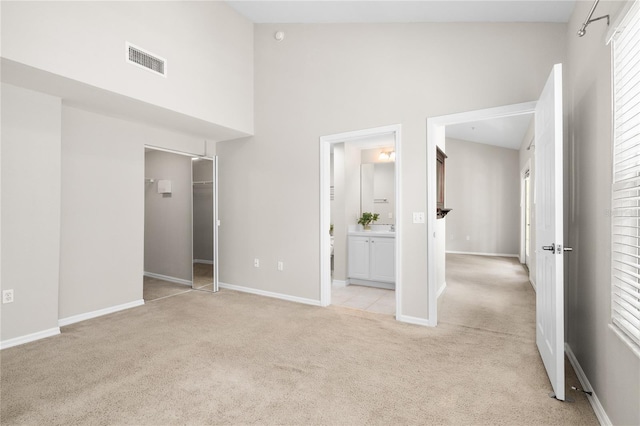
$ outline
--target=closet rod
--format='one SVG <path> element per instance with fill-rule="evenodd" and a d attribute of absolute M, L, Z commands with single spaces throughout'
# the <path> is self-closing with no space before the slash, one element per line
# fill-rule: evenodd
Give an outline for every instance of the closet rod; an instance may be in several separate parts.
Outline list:
<path fill-rule="evenodd" d="M 578 37 L 583 37 L 586 33 L 586 29 L 589 24 L 596 21 L 606 18 L 607 20 L 607 27 L 610 23 L 610 17 L 608 14 L 592 19 L 592 16 L 600 0 L 595 0 L 595 1 L 586 19 L 577 33 Z"/>

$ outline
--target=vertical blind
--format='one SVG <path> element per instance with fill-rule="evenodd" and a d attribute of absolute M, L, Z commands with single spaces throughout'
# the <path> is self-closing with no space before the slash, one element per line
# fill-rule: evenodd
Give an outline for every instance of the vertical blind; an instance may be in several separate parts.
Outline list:
<path fill-rule="evenodd" d="M 613 93 L 614 125 L 612 211 L 612 323 L 640 347 L 640 11 L 639 2 L 637 1 L 624 21 L 626 24 L 613 40 Z"/>

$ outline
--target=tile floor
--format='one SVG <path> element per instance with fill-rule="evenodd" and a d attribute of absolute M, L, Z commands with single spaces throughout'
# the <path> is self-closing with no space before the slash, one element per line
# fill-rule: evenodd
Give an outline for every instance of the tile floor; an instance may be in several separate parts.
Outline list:
<path fill-rule="evenodd" d="M 376 313 L 395 315 L 395 291 L 351 284 L 345 287 L 335 286 L 332 287 L 332 304 L 337 306 L 348 307 Z"/>

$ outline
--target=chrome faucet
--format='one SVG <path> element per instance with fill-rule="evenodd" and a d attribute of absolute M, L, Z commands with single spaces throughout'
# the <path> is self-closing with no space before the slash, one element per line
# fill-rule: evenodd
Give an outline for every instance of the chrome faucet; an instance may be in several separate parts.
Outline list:
<path fill-rule="evenodd" d="M 395 232 L 395 224 L 391 224 L 390 227 L 390 232 Z"/>

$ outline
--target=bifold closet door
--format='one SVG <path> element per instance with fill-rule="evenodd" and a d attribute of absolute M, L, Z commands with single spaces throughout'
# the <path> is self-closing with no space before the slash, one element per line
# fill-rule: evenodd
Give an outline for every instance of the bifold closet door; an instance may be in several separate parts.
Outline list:
<path fill-rule="evenodd" d="M 217 182 L 217 157 L 211 158 L 193 158 L 192 163 L 192 180 L 193 194 L 192 198 L 193 250 L 193 289 L 216 292 L 218 288 L 218 272 L 217 233 L 218 229 Z"/>

